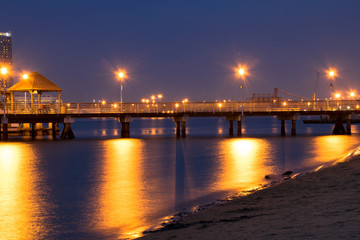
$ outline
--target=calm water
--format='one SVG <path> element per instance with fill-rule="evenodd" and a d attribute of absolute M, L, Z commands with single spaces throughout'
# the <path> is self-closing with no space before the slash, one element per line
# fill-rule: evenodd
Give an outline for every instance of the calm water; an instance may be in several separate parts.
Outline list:
<path fill-rule="evenodd" d="M 69 141 L 53 141 L 39 138 L 34 141 L 23 139 L 0 144 L 0 236 L 4 239 L 113 239 L 140 236 L 142 231 L 158 223 L 165 217 L 182 210 L 258 186 L 266 183 L 264 176 L 272 173 L 279 174 L 287 170 L 305 171 L 348 154 L 351 150 L 360 145 L 360 132 L 357 126 L 353 126 L 353 136 L 330 136 L 332 125 L 304 125 L 298 122 L 298 136 L 279 137 L 279 122 L 274 118 L 248 118 L 244 126 L 245 138 L 227 138 L 227 122 L 222 118 L 191 119 L 188 123 L 188 138 L 177 140 L 174 136 L 174 123 L 169 119 L 154 120 L 150 119 L 136 120 L 131 124 L 131 139 L 119 139 L 120 129 L 116 119 L 99 119 L 79 120 L 72 126 L 77 138 Z"/>

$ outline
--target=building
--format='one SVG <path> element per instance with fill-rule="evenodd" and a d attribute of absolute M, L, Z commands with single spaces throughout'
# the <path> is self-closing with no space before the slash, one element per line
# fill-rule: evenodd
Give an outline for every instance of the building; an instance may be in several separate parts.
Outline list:
<path fill-rule="evenodd" d="M 0 32 L 0 66 L 4 66 L 9 68 L 10 69 L 11 69 L 13 64 L 12 59 L 12 38 L 11 40 L 12 35 L 11 32 Z M 6 80 L 6 86 L 7 88 L 13 85 L 13 78 L 10 70 L 10 74 L 9 76 Z"/>

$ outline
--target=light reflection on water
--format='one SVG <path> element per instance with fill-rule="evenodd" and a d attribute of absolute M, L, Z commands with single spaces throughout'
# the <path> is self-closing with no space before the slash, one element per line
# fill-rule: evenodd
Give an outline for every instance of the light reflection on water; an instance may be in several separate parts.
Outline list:
<path fill-rule="evenodd" d="M 100 178 L 94 192 L 96 200 L 91 203 L 90 209 L 95 211 L 94 216 L 90 217 L 93 221 L 93 227 L 100 231 L 106 232 L 109 229 L 115 229 L 119 235 L 123 234 L 127 237 L 138 237 L 141 232 L 145 230 L 148 223 L 144 221 L 144 216 L 146 206 L 143 195 L 143 189 L 142 172 L 145 170 L 141 167 L 143 160 L 142 154 L 143 144 L 141 140 L 133 139 L 120 139 L 118 140 L 110 140 L 104 142 L 104 148 L 99 160 L 102 163 L 98 172 Z"/>
<path fill-rule="evenodd" d="M 0 143 L 0 198 L 0 233 L 2 239 L 31 239 L 34 235 L 37 238 L 45 238 L 51 229 L 49 226 L 49 218 L 43 215 L 43 211 L 51 212 L 50 203 L 46 201 L 43 197 L 46 193 L 46 186 L 44 186 L 43 175 L 37 167 L 36 162 L 35 151 L 26 144 L 14 143 Z"/>
<path fill-rule="evenodd" d="M 85 139 L 77 139 L 70 141 L 34 141 L 15 143 L 0 143 L 0 233 L 2 237 L 13 239 L 38 239 L 42 238 L 65 239 L 111 239 L 140 236 L 142 231 L 158 223 L 164 217 L 185 209 L 189 209 L 195 205 L 207 203 L 266 183 L 264 176 L 268 174 L 280 174 L 288 170 L 298 171 L 311 170 L 322 164 L 342 157 L 360 144 L 360 137 L 356 134 L 352 136 L 334 136 L 330 135 L 286 137 L 273 136 L 237 138 L 190 136 L 197 128 L 205 132 L 210 128 L 206 125 L 189 127 L 189 136 L 184 139 L 176 139 L 166 122 L 159 124 L 153 122 L 142 127 L 134 127 L 134 132 L 143 136 L 164 133 L 165 137 L 151 137 L 139 139 L 105 139 L 101 140 Z M 101 127 L 96 136 L 104 134 L 112 134 L 119 130 L 110 122 L 101 122 Z M 220 121 L 213 125 L 215 136 L 221 128 L 227 133 L 226 122 Z M 270 127 L 261 129 L 271 133 L 279 126 L 271 123 Z M 247 124 L 248 133 L 257 131 Z M 83 132 L 90 133 L 86 127 Z M 52 203 L 55 198 L 56 205 Z"/>
<path fill-rule="evenodd" d="M 220 153 L 219 178 L 216 183 L 216 188 L 223 189 L 251 189 L 264 182 L 264 176 L 268 173 L 273 171 L 271 166 L 266 165 L 269 161 L 270 151 L 270 144 L 267 140 L 259 139 L 241 138 L 243 139 L 229 139 L 221 141 L 219 148 Z"/>

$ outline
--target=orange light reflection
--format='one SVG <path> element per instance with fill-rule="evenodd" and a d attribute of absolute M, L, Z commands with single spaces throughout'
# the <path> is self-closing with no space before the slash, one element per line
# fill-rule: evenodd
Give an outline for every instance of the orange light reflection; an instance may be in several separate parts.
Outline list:
<path fill-rule="evenodd" d="M 329 136 L 325 136 L 315 137 L 313 147 L 314 158 L 309 160 L 307 164 L 310 167 L 319 165 L 319 164 L 337 160 L 350 153 L 357 146 L 356 142 L 352 141 L 350 136 L 338 135 L 333 135 Z"/>
<path fill-rule="evenodd" d="M 222 165 L 220 165 L 221 169 L 219 179 L 217 182 L 217 188 L 224 189 L 231 189 L 236 188 L 244 190 L 252 189 L 259 186 L 259 184 L 265 182 L 264 176 L 272 172 L 271 167 L 267 166 L 266 162 L 268 158 L 270 149 L 269 144 L 266 140 L 260 139 L 231 139 L 222 141 L 219 148 L 220 152 L 220 156 L 223 156 L 220 161 Z"/>
<path fill-rule="evenodd" d="M 118 139 L 106 141 L 104 146 L 105 148 L 104 164 L 101 170 L 103 178 L 100 185 L 97 189 L 96 200 L 91 208 L 98 209 L 93 222 L 93 227 L 102 232 L 109 230 L 118 229 L 119 237 L 124 238 L 131 238 L 140 237 L 143 231 L 148 227 L 144 217 L 145 213 L 142 198 L 143 198 L 141 189 L 143 184 L 141 176 L 143 175 L 141 166 L 143 157 L 141 151 L 143 144 L 141 140 L 133 139 Z M 126 236 L 120 235 L 122 233 L 126 233 Z"/>
<path fill-rule="evenodd" d="M 32 239 L 35 237 L 38 239 L 45 239 L 49 229 L 46 218 L 41 214 L 47 211 L 45 202 L 43 198 L 44 194 L 43 189 L 39 184 L 43 176 L 36 170 L 36 161 L 34 151 L 29 145 L 14 143 L 0 143 L 0 189 L 0 233 L 2 239 Z"/>

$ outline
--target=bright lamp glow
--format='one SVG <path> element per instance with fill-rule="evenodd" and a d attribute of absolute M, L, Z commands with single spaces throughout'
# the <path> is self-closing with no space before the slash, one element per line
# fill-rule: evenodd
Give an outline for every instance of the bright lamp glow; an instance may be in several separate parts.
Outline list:
<path fill-rule="evenodd" d="M 125 75 L 124 72 L 119 72 L 118 75 L 119 78 L 122 79 L 126 76 Z"/>
<path fill-rule="evenodd" d="M 245 69 L 244 68 L 240 68 L 238 71 L 239 75 L 241 76 L 245 75 Z"/>
<path fill-rule="evenodd" d="M 26 80 L 27 79 L 29 78 L 28 74 L 23 74 L 22 78 Z"/>
<path fill-rule="evenodd" d="M 336 75 L 336 70 L 334 69 L 329 69 L 328 72 L 328 74 L 330 78 L 334 78 Z"/>
<path fill-rule="evenodd" d="M 8 74 L 6 73 L 8 72 L 7 69 L 4 67 L 2 67 L 0 71 L 2 75 Z"/>

